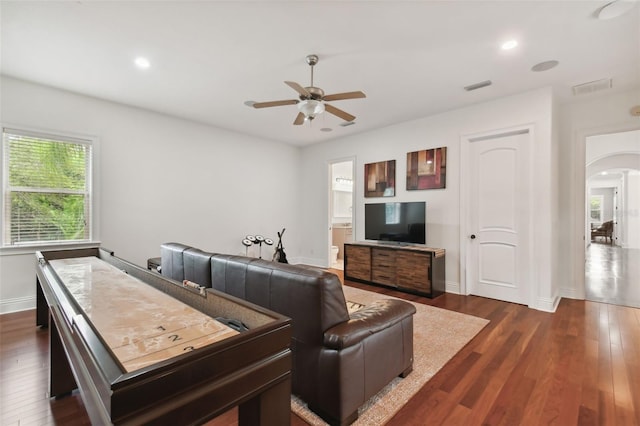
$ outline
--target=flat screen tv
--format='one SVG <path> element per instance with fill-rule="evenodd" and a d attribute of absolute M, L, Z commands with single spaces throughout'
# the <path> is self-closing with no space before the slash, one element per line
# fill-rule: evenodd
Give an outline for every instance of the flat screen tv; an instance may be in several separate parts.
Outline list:
<path fill-rule="evenodd" d="M 390 202 L 388 203 L 377 203 L 365 204 L 365 239 L 388 242 L 426 244 L 426 202 Z"/>

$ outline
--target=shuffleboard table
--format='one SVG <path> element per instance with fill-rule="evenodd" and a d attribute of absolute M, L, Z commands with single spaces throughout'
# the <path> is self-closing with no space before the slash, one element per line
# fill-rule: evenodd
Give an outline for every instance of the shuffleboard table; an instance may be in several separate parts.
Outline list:
<path fill-rule="evenodd" d="M 291 357 L 290 345 L 291 323 L 289 318 L 212 289 L 187 287 L 116 257 L 113 252 L 98 247 L 85 249 L 37 252 L 37 325 L 50 328 L 50 369 L 49 392 L 51 397 L 63 397 L 78 388 L 92 424 L 165 424 L 178 425 L 201 424 L 235 406 L 239 406 L 239 425 L 290 424 Z M 245 324 L 249 330 L 237 331 L 215 318 L 235 319 Z"/>

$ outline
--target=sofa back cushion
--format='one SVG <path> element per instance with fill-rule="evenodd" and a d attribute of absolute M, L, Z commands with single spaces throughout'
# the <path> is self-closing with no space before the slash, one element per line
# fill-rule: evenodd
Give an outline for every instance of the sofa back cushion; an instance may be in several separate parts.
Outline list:
<path fill-rule="evenodd" d="M 211 272 L 213 288 L 259 305 L 292 318 L 293 337 L 297 341 L 311 346 L 322 345 L 323 332 L 337 324 L 350 320 L 340 281 L 336 275 L 319 269 L 298 266 L 239 256 L 217 254 L 211 257 Z"/>
<path fill-rule="evenodd" d="M 184 267 L 183 252 L 191 247 L 179 243 L 169 242 L 161 245 L 161 274 L 164 276 L 181 282 L 185 279 L 184 272 Z"/>
<path fill-rule="evenodd" d="M 210 260 L 213 254 L 211 253 L 205 252 L 196 248 L 189 248 L 184 250 L 183 255 L 184 279 L 194 282 L 205 287 L 211 287 L 211 271 Z"/>

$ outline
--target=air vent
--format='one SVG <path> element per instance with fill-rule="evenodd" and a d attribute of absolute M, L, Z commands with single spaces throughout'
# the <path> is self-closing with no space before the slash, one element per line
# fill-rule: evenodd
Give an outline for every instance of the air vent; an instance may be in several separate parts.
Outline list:
<path fill-rule="evenodd" d="M 574 86 L 572 89 L 575 96 L 590 94 L 595 92 L 612 88 L 612 79 L 602 79 Z"/>
<path fill-rule="evenodd" d="M 479 89 L 485 87 L 489 86 L 493 83 L 489 80 L 487 80 L 481 82 L 464 87 L 464 90 L 469 91 L 471 91 Z"/>

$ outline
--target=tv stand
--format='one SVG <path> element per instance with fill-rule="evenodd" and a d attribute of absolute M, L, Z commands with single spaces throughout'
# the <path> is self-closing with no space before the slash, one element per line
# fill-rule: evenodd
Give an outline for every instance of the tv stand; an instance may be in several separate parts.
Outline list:
<path fill-rule="evenodd" d="M 433 298 L 443 293 L 445 289 L 445 250 L 441 249 L 407 245 L 396 245 L 362 242 L 345 244 L 344 263 L 344 279 L 348 280 L 394 288 L 398 290 Z"/>

